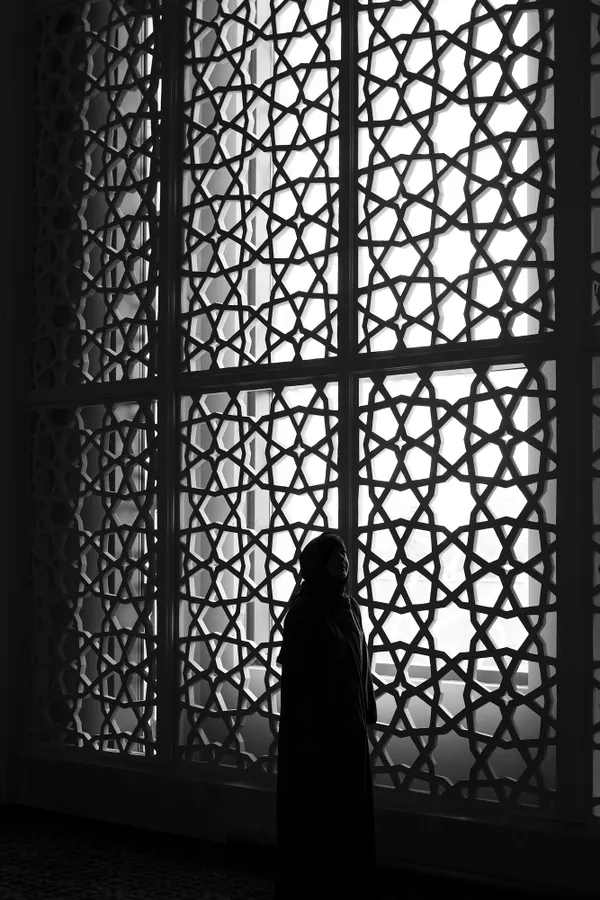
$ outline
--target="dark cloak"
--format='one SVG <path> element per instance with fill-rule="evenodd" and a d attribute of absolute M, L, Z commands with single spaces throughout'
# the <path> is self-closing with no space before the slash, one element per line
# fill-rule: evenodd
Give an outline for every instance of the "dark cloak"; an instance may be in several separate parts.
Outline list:
<path fill-rule="evenodd" d="M 372 783 L 367 725 L 377 723 L 377 714 L 368 654 L 357 601 L 343 590 L 345 581 L 334 580 L 324 569 L 333 548 L 343 544 L 337 535 L 327 534 L 310 542 L 300 556 L 303 583 L 290 601 L 283 628 L 280 725 L 278 747 L 277 822 L 278 877 L 273 900 L 317 900 L 321 897 L 331 900 L 375 900 L 379 898 Z"/>

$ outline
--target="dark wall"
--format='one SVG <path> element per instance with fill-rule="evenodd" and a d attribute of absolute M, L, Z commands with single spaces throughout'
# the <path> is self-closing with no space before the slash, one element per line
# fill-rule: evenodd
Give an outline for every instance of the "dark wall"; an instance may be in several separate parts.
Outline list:
<path fill-rule="evenodd" d="M 0 650 L 0 805 L 11 801 L 10 789 L 12 769 L 9 758 L 16 750 L 20 691 L 25 684 L 24 595 L 24 559 L 25 543 L 27 424 L 26 408 L 28 369 L 27 315 L 30 292 L 31 260 L 29 232 L 31 215 L 33 109 L 32 105 L 34 29 L 31 0 L 4 0 L 0 33 L 0 402 Z"/>

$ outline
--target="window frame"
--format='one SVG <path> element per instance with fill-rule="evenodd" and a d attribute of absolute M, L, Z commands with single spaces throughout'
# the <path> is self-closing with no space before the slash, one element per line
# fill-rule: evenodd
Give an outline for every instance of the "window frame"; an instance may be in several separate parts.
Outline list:
<path fill-rule="evenodd" d="M 346 540 L 351 561 L 357 558 L 355 478 L 358 470 L 358 449 L 353 430 L 358 403 L 358 379 L 362 374 L 462 367 L 479 362 L 509 362 L 556 359 L 558 408 L 557 439 L 560 465 L 557 489 L 558 562 L 557 579 L 558 611 L 557 767 L 556 816 L 571 822 L 591 821 L 592 794 L 592 641 L 589 600 L 592 594 L 590 542 L 592 514 L 589 472 L 592 355 L 600 353 L 600 329 L 590 328 L 590 270 L 590 4 L 554 3 L 555 17 L 556 204 L 554 209 L 556 269 L 556 332 L 466 345 L 357 354 L 356 324 L 357 273 L 356 134 L 353 130 L 357 101 L 357 0 L 341 0 L 342 36 L 340 111 L 340 147 L 345 148 L 340 164 L 339 325 L 338 355 L 334 359 L 312 360 L 296 365 L 286 363 L 183 374 L 178 370 L 179 236 L 171 224 L 181 220 L 181 180 L 182 135 L 176 126 L 182 111 L 184 17 L 179 0 L 163 0 L 157 48 L 164 68 L 163 111 L 160 131 L 162 176 L 161 185 L 159 289 L 161 324 L 158 334 L 157 377 L 29 391 L 29 410 L 54 403 L 75 404 L 154 398 L 158 404 L 159 448 L 158 537 L 161 550 L 158 561 L 158 633 L 162 635 L 158 656 L 158 728 L 155 760 L 160 767 L 176 765 L 178 684 L 177 639 L 179 568 L 177 488 L 179 476 L 179 401 L 185 393 L 228 388 L 270 388 L 273 384 L 304 383 L 317 379 L 337 379 L 339 388 L 339 531 Z M 60 748 L 60 754 L 85 755 L 71 748 Z M 51 4 L 38 2 L 36 12 L 45 11 Z M 98 760 L 99 754 L 92 750 L 88 758 Z M 123 757 L 109 762 L 123 766 Z M 348 590 L 355 590 L 352 575 Z"/>

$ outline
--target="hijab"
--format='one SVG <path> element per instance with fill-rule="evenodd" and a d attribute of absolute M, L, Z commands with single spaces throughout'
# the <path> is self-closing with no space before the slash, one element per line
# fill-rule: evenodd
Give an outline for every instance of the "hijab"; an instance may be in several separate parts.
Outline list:
<path fill-rule="evenodd" d="M 341 549 L 346 551 L 346 546 L 340 536 L 333 532 L 326 532 L 309 542 L 300 554 L 300 569 L 303 580 L 290 599 L 302 596 L 315 601 L 315 605 L 339 621 L 339 615 L 348 623 L 344 627 L 349 648 L 354 658 L 357 673 L 361 673 L 362 657 L 361 638 L 362 632 L 360 624 L 355 618 L 355 614 L 351 608 L 351 599 L 345 588 L 349 573 L 342 579 L 336 579 L 327 572 L 326 566 L 332 554 Z M 280 654 L 277 661 L 281 662 L 282 654 Z"/>
<path fill-rule="evenodd" d="M 343 580 L 334 578 L 327 570 L 326 566 L 332 554 L 339 550 L 347 550 L 343 541 L 335 532 L 326 532 L 309 542 L 300 555 L 300 569 L 303 580 L 299 591 L 321 601 L 333 603 L 348 603 L 349 598 L 345 590 L 348 575 Z"/>

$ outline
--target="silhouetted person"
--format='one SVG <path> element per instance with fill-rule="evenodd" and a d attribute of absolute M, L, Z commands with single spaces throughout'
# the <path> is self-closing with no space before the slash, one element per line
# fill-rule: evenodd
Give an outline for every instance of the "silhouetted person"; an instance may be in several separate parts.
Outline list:
<path fill-rule="evenodd" d="M 327 533 L 310 542 L 299 556 L 303 581 L 291 599 L 283 628 L 283 644 L 279 659 L 282 667 L 281 706 L 278 752 L 277 811 L 278 876 L 273 900 L 374 900 L 379 899 L 371 769 L 367 725 L 376 723 L 377 717 L 369 660 L 357 601 L 344 591 L 349 571 L 345 545 L 335 533 Z"/>

